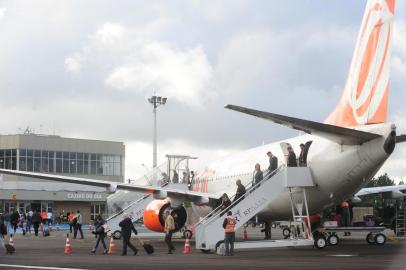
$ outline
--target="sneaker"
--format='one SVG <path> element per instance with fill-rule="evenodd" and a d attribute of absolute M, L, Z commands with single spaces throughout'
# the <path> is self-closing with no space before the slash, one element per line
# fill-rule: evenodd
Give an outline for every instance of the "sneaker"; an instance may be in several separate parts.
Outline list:
<path fill-rule="evenodd" d="M 92 249 L 91 252 L 93 254 L 95 254 L 96 250 L 97 249 Z"/>

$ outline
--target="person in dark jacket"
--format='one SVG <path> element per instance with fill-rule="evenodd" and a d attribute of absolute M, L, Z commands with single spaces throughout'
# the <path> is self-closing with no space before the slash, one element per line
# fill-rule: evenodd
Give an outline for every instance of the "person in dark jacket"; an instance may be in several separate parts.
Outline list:
<path fill-rule="evenodd" d="M 237 188 L 236 194 L 233 202 L 237 201 L 240 198 L 246 193 L 246 190 L 244 185 L 242 185 L 242 183 L 240 179 L 239 178 L 236 182 Z"/>
<path fill-rule="evenodd" d="M 18 212 L 16 211 L 12 214 L 11 215 L 11 223 L 14 230 L 14 233 L 16 233 L 17 228 L 19 224 L 20 218 L 20 216 Z"/>
<path fill-rule="evenodd" d="M 296 155 L 291 146 L 288 146 L 287 151 L 288 149 L 287 165 L 289 167 L 297 167 L 297 164 Z"/>
<path fill-rule="evenodd" d="M 102 215 L 98 215 L 95 220 L 94 225 L 94 230 L 92 233 L 96 235 L 97 239 L 95 247 L 92 249 L 91 253 L 95 253 L 100 242 L 101 242 L 104 248 L 104 252 L 102 253 L 107 254 L 108 252 L 108 250 L 106 244 L 104 240 L 105 236 L 105 229 L 104 225 L 105 223 L 101 216 Z"/>
<path fill-rule="evenodd" d="M 299 166 L 302 167 L 306 167 L 307 165 L 307 152 L 304 144 L 300 144 L 301 151 L 299 157 Z"/>
<path fill-rule="evenodd" d="M 268 150 L 267 155 L 269 158 L 269 168 L 268 166 L 269 173 L 270 173 L 277 169 L 278 167 L 278 159 L 277 157 L 273 155 L 271 151 L 269 151 Z"/>
<path fill-rule="evenodd" d="M 221 198 L 221 205 L 220 203 L 221 207 L 220 206 L 221 211 L 222 211 L 229 207 L 230 206 L 232 202 L 231 201 L 226 193 L 224 193 Z"/>
<path fill-rule="evenodd" d="M 6 234 L 7 236 L 7 229 L 5 224 L 4 217 L 3 215 L 0 215 L 0 246 L 4 248 L 4 240 Z"/>
<path fill-rule="evenodd" d="M 123 220 L 118 224 L 121 228 L 121 233 L 123 240 L 123 247 L 122 256 L 128 255 L 127 254 L 127 246 L 131 248 L 134 252 L 134 256 L 136 255 L 138 251 L 136 247 L 132 245 L 130 241 L 132 231 L 136 236 L 138 233 L 133 224 L 131 219 L 129 218 L 128 214 L 124 213 L 123 216 Z"/>
<path fill-rule="evenodd" d="M 32 222 L 34 229 L 35 236 L 38 236 L 38 232 L 39 226 L 42 221 L 42 219 L 40 213 L 38 211 L 34 211 L 32 218 Z"/>
<path fill-rule="evenodd" d="M 263 180 L 263 172 L 261 170 L 260 165 L 258 162 L 255 166 L 255 170 L 253 176 L 253 186 L 257 184 Z"/>

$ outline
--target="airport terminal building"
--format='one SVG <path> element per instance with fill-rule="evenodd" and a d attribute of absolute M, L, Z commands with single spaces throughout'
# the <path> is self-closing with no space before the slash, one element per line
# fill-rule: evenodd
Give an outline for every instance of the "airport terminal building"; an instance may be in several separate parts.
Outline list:
<path fill-rule="evenodd" d="M 125 150 L 124 143 L 120 142 L 66 138 L 53 135 L 41 135 L 29 133 L 30 134 L 6 135 L 0 135 L 0 168 L 14 170 L 72 176 L 77 177 L 123 182 L 124 178 Z M 103 188 L 39 180 L 31 178 L 6 175 L 1 175 L 0 180 L 0 212 L 13 211 L 25 212 L 31 209 L 52 212 L 54 217 L 74 211 L 80 210 L 83 215 L 84 222 L 90 222 L 98 214 L 106 215 L 106 199 L 108 195 Z"/>

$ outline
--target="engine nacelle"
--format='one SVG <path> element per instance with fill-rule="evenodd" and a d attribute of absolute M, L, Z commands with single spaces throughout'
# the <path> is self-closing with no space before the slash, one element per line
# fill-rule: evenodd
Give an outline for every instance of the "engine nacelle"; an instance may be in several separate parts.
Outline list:
<path fill-rule="evenodd" d="M 162 200 L 154 200 L 148 205 L 144 211 L 143 219 L 145 227 L 146 227 L 150 230 L 158 232 L 164 232 L 164 226 L 166 217 L 173 211 L 178 215 L 175 219 L 175 231 L 179 231 L 185 224 L 187 219 L 187 214 L 185 208 L 182 206 L 173 209 L 171 206 L 171 202 L 169 198 Z"/>

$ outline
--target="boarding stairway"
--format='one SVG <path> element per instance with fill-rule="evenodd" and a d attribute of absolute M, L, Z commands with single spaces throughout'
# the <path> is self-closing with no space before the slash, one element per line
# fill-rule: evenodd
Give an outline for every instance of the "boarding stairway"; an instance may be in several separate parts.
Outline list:
<path fill-rule="evenodd" d="M 396 208 L 396 225 L 395 223 L 396 229 L 396 237 L 405 237 L 406 235 L 406 201 L 405 199 L 401 199 L 403 200 L 400 200 Z"/>
<path fill-rule="evenodd" d="M 298 221 L 299 218 L 303 221 L 304 217 L 309 216 L 306 194 L 306 188 L 314 186 L 309 167 L 288 167 L 282 166 L 271 173 L 267 172 L 263 180 L 259 183 L 249 187 L 244 195 L 225 209 L 216 209 L 196 224 L 195 228 L 196 248 L 207 251 L 212 250 L 216 250 L 224 238 L 224 230 L 222 225 L 228 211 L 232 211 L 233 215 L 237 222 L 235 228 L 236 230 L 253 218 L 259 213 L 264 210 L 273 202 L 279 198 L 285 193 L 289 193 L 290 201 L 292 208 L 293 221 Z M 266 247 L 266 244 L 257 242 L 251 242 L 235 243 L 235 249 L 242 248 L 253 248 Z M 307 244 L 313 245 L 313 239 L 309 233 Z M 275 246 L 279 244 L 274 241 L 267 241 L 268 244 L 272 242 Z M 305 214 L 303 214 L 303 205 L 305 208 Z M 307 218 L 307 223 L 311 219 Z M 298 245 L 298 243 L 291 245 Z M 280 245 L 287 245 L 285 243 Z M 310 228 L 309 222 L 308 226 Z"/>
<path fill-rule="evenodd" d="M 152 202 L 154 198 L 152 194 L 143 195 L 143 196 L 137 200 L 131 203 L 120 211 L 116 213 L 109 217 L 106 221 L 108 228 L 109 234 L 113 235 L 115 238 L 120 239 L 121 235 L 119 224 L 123 219 L 122 214 L 127 213 L 134 223 L 138 220 L 143 217 L 144 211 L 148 204 Z"/>

